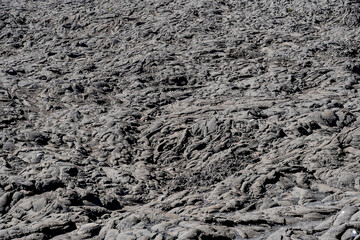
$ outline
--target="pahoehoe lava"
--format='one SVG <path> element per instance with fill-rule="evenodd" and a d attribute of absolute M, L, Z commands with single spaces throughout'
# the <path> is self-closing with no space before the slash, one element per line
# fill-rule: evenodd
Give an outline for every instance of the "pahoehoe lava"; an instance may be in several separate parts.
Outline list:
<path fill-rule="evenodd" d="M 309 239 L 360 239 L 360 102 L 359 98 L 360 62 L 360 2 L 356 0 L 220 0 L 216 1 L 204 0 L 61 0 L 1 0 L 0 5 L 0 239 L 37 240 L 41 239 L 156 240 Z"/>

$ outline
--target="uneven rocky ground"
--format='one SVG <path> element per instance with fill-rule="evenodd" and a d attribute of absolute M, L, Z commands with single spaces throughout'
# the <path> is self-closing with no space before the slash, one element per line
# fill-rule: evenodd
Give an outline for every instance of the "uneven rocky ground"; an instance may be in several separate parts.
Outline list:
<path fill-rule="evenodd" d="M 356 0 L 222 0 L 217 1 L 205 0 L 62 0 L 1 0 L 0 5 L 0 239 L 89 239 L 146 240 L 191 239 L 214 240 L 243 239 L 360 239 L 360 101 L 359 97 L 360 63 L 360 2 Z"/>

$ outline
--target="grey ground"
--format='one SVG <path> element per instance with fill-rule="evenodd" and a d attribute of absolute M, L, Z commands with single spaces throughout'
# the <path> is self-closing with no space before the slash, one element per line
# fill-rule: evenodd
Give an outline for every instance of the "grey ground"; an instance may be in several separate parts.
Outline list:
<path fill-rule="evenodd" d="M 234 0 L 156 0 L 152 1 L 128 0 L 27 1 L 1 0 L 0 5 L 0 239 L 104 239 L 109 240 L 152 239 L 156 240 L 179 239 L 225 240 L 232 239 L 360 239 L 360 118 L 359 82 L 360 78 L 360 2 L 347 0 L 262 0 L 256 1 Z"/>

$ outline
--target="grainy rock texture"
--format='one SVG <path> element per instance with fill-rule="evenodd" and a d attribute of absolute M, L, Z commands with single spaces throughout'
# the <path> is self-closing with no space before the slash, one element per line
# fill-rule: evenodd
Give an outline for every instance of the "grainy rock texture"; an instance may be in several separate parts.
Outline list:
<path fill-rule="evenodd" d="M 261 0 L 257 1 L 239 0 L 154 0 L 63 0 L 1 0 L 0 5 L 0 239 L 69 239 L 144 240 L 199 239 L 206 240 L 255 239 L 360 239 L 360 102 L 359 98 L 360 62 L 360 2 L 356 0 Z"/>

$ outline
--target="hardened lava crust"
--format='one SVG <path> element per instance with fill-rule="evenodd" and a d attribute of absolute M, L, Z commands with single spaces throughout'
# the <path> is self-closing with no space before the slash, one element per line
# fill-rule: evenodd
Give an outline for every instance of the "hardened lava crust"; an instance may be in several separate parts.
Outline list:
<path fill-rule="evenodd" d="M 105 240 L 235 240 L 245 239 L 270 240 L 360 239 L 360 118 L 360 2 L 356 0 L 138 0 L 0 0 L 0 240 L 86 239 Z"/>

